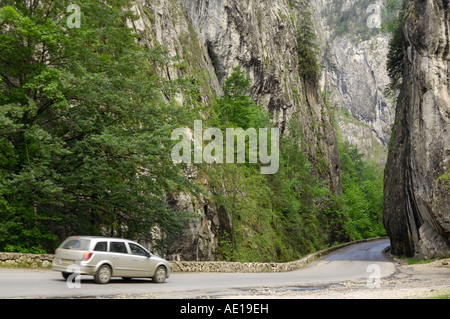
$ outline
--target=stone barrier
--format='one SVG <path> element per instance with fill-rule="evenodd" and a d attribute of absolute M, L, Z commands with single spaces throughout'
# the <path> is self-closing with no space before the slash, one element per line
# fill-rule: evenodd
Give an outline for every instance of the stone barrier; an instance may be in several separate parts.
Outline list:
<path fill-rule="evenodd" d="M 248 262 L 244 263 L 238 262 L 208 261 L 170 261 L 171 268 L 172 272 L 211 272 L 234 273 L 266 273 L 287 272 L 302 268 L 313 260 L 350 245 L 376 240 L 379 240 L 383 238 L 370 239 L 347 243 L 336 246 L 313 253 L 299 260 L 282 263 L 264 263 Z M 45 255 L 35 254 L 0 252 L 0 266 L 5 267 L 28 267 L 51 268 L 51 264 L 55 256 L 50 254 Z"/>
<path fill-rule="evenodd" d="M 54 259 L 54 255 L 50 254 L 30 254 L 20 253 L 4 252 L 0 252 L 0 266 L 7 267 L 29 267 L 46 268 L 50 268 Z"/>
<path fill-rule="evenodd" d="M 383 239 L 387 239 L 387 237 L 382 238 L 377 238 L 360 240 L 335 246 L 313 253 L 299 260 L 282 263 L 257 263 L 249 262 L 245 263 L 235 262 L 227 262 L 189 261 L 171 261 L 170 264 L 173 272 L 225 272 L 232 273 L 263 273 L 265 272 L 270 273 L 294 271 L 303 267 L 314 260 L 322 256 L 326 255 L 343 248 L 351 245 L 361 243 Z"/>

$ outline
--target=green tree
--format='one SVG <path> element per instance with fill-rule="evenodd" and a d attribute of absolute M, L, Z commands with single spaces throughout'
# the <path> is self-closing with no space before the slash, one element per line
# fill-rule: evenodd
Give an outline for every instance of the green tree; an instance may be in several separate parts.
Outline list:
<path fill-rule="evenodd" d="M 349 239 L 354 240 L 382 236 L 386 235 L 382 222 L 383 200 L 383 170 L 375 164 L 367 163 L 363 158 L 357 147 L 347 142 L 341 142 L 339 146 L 341 161 L 341 178 L 343 191 L 342 198 L 342 213 L 345 219 L 343 227 Z"/>
<path fill-rule="evenodd" d="M 236 164 L 228 164 L 218 164 L 207 168 L 207 174 L 210 179 L 210 186 L 213 192 L 214 201 L 220 205 L 229 214 L 231 221 L 231 228 L 223 234 L 221 249 L 225 259 L 242 261 L 259 260 L 266 260 L 271 254 L 266 255 L 262 252 L 267 246 L 256 243 L 266 237 L 261 234 L 271 229 L 267 224 L 270 209 L 268 209 L 270 200 L 268 198 L 270 190 L 265 179 L 259 172 L 259 164 Z M 243 70 L 239 66 L 234 68 L 222 87 L 224 94 L 216 99 L 212 113 L 212 122 L 215 127 L 226 128 L 241 128 L 245 130 L 252 128 L 256 129 L 270 126 L 268 112 L 262 109 L 249 97 L 250 81 Z M 245 235 L 246 231 L 253 231 L 253 242 Z M 246 150 L 248 150 L 248 141 L 246 140 Z M 255 237 L 260 237 L 257 241 Z"/>
<path fill-rule="evenodd" d="M 404 0 L 388 0 L 388 7 L 393 11 L 397 13 L 397 16 L 384 26 L 391 35 L 389 43 L 389 49 L 387 57 L 387 69 L 390 80 L 390 83 L 387 88 L 387 93 L 391 93 L 391 94 L 399 89 L 402 83 L 405 54 L 405 41 L 402 24 L 404 13 Z"/>
<path fill-rule="evenodd" d="M 301 14 L 297 28 L 297 40 L 298 62 L 299 74 L 303 80 L 315 82 L 319 74 L 320 68 L 318 58 L 320 51 L 318 46 L 316 43 L 317 37 L 315 31 L 310 9 L 306 3 L 305 3 L 301 9 Z"/>
<path fill-rule="evenodd" d="M 160 93 L 170 94 L 177 90 L 176 84 L 162 81 L 151 74 L 154 67 L 168 60 L 160 47 L 150 50 L 138 44 L 137 37 L 126 24 L 136 18 L 130 9 L 133 3 L 127 0 L 104 1 L 94 0 L 80 2 L 81 28 L 68 28 L 66 9 L 72 1 L 6 1 L 0 11 L 0 239 L 0 249 L 21 250 L 52 250 L 59 239 L 70 234 L 106 234 L 153 240 L 150 230 L 155 226 L 161 227 L 169 237 L 180 230 L 179 216 L 173 213 L 166 204 L 166 197 L 174 188 L 181 187 L 187 183 L 170 159 L 170 132 L 174 124 L 182 123 L 186 115 L 165 102 Z"/>
<path fill-rule="evenodd" d="M 238 66 L 233 68 L 233 71 L 227 79 L 222 87 L 224 94 L 217 98 L 216 104 L 214 109 L 213 118 L 214 124 L 219 127 L 236 128 L 244 128 L 242 129 L 266 127 L 269 123 L 268 113 L 263 110 L 249 97 L 248 92 L 250 89 L 250 79 L 246 76 L 244 71 Z"/>
<path fill-rule="evenodd" d="M 271 184 L 275 195 L 274 204 L 280 213 L 286 240 L 288 244 L 295 251 L 294 258 L 319 249 L 326 244 L 328 235 L 328 229 L 327 222 L 318 205 L 319 202 L 325 200 L 328 194 L 328 190 L 322 181 L 313 174 L 313 166 L 309 161 L 304 151 L 305 147 L 302 129 L 299 122 L 294 118 L 289 124 L 287 135 L 282 138 L 281 145 L 280 172 L 272 178 Z"/>

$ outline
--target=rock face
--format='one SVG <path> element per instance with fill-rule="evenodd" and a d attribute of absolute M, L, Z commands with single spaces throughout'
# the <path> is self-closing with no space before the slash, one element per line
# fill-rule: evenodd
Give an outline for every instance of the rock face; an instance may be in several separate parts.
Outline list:
<path fill-rule="evenodd" d="M 407 0 L 404 26 L 405 46 L 406 50 L 405 59 L 404 77 L 396 111 L 396 119 L 385 174 L 384 223 L 390 237 L 393 254 L 431 258 L 449 255 L 450 223 L 450 102 L 449 92 L 450 88 L 449 21 L 448 0 Z"/>
<path fill-rule="evenodd" d="M 300 2 L 296 0 L 287 1 L 283 0 L 264 1 L 250 0 L 138 0 L 135 9 L 141 17 L 133 26 L 142 36 L 140 42 L 151 47 L 161 45 L 168 49 L 170 55 L 179 57 L 184 63 L 175 63 L 157 72 L 170 79 L 191 75 L 196 77 L 202 91 L 201 100 L 207 105 L 210 100 L 221 91 L 221 85 L 234 67 L 241 66 L 251 80 L 251 98 L 271 113 L 275 125 L 284 133 L 288 122 L 294 116 L 298 118 L 303 128 L 309 159 L 314 164 L 325 161 L 325 167 L 321 167 L 321 173 L 328 182 L 329 188 L 336 193 L 341 192 L 340 177 L 340 166 L 337 140 L 331 118 L 324 104 L 318 85 L 314 84 L 303 85 L 298 72 L 297 34 L 296 23 L 299 14 Z M 226 230 L 230 225 L 229 216 L 218 207 L 206 200 L 195 201 L 181 194 L 173 203 L 175 207 L 186 210 L 198 216 L 197 220 L 186 225 L 188 231 L 173 246 L 178 248 L 168 252 L 168 258 L 175 260 L 214 260 L 217 255 L 219 230 Z M 182 104 L 183 97 L 179 97 Z"/>
<path fill-rule="evenodd" d="M 222 208 L 216 206 L 214 202 L 210 202 L 202 196 L 195 200 L 188 194 L 181 193 L 176 195 L 171 202 L 172 206 L 179 210 L 187 211 L 193 214 L 194 218 L 185 224 L 186 231 L 176 242 L 168 248 L 166 257 L 174 261 L 212 261 L 217 259 L 217 247 L 220 239 L 219 235 L 224 231 L 230 232 L 231 218 Z"/>
<path fill-rule="evenodd" d="M 189 18 L 198 34 L 200 41 L 205 44 L 219 82 L 223 83 L 225 79 L 232 71 L 233 67 L 238 66 L 245 70 L 252 83 L 251 98 L 271 113 L 274 123 L 283 133 L 290 119 L 296 115 L 304 129 L 306 144 L 310 146 L 309 152 L 311 160 L 314 164 L 317 160 L 316 154 L 321 153 L 327 162 L 328 180 L 333 191 L 340 192 L 339 165 L 336 137 L 330 116 L 324 105 L 319 87 L 312 85 L 303 85 L 298 73 L 297 33 L 296 22 L 301 12 L 300 1 L 265 1 L 247 0 L 243 1 L 233 0 L 181 0 Z"/>
<path fill-rule="evenodd" d="M 380 35 L 365 41 L 355 42 L 348 37 L 339 37 L 333 40 L 330 44 L 333 54 L 331 62 L 333 66 L 329 68 L 329 75 L 331 83 L 338 89 L 341 102 L 345 109 L 351 113 L 351 115 L 364 124 L 371 128 L 375 138 L 387 149 L 391 133 L 391 127 L 393 123 L 393 114 L 390 101 L 382 94 L 389 82 L 389 78 L 386 71 L 386 58 L 387 54 L 388 40 L 386 36 Z"/>
<path fill-rule="evenodd" d="M 391 135 L 391 128 L 394 123 L 394 109 L 392 99 L 383 93 L 390 80 L 386 70 L 389 36 L 379 28 L 368 29 L 366 20 L 369 16 L 366 11 L 368 4 L 360 1 L 350 0 L 336 1 L 312 0 L 315 10 L 315 16 L 318 22 L 320 43 L 322 48 L 324 69 L 321 82 L 321 86 L 328 92 L 330 105 L 335 110 L 335 120 L 338 126 L 342 139 L 358 147 L 359 151 L 364 154 L 366 159 L 382 165 L 386 163 L 388 145 Z M 352 25 L 344 32 L 338 32 L 339 24 L 342 19 L 346 19 L 347 23 Z M 370 4 L 376 3 L 383 7 L 382 1 L 371 1 Z M 369 35 L 360 35 L 361 30 L 365 30 Z M 357 14 L 358 18 L 353 18 Z"/>

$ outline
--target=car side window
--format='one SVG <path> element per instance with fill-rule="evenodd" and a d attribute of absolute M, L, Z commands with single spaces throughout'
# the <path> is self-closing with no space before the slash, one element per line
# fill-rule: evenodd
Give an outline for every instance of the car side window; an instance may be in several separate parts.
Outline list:
<path fill-rule="evenodd" d="M 127 250 L 124 242 L 110 242 L 110 252 L 123 253 L 127 254 L 128 252 Z"/>
<path fill-rule="evenodd" d="M 139 246 L 135 244 L 129 243 L 130 249 L 132 254 L 135 255 L 143 256 L 147 256 L 147 252 L 142 248 Z"/>
<path fill-rule="evenodd" d="M 107 242 L 98 242 L 94 248 L 94 251 L 102 252 L 106 252 L 107 250 Z"/>

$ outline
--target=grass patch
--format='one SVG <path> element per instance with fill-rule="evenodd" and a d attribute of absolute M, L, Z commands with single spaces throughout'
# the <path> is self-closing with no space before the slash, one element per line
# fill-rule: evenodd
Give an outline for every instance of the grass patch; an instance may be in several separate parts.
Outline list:
<path fill-rule="evenodd" d="M 408 260 L 408 264 L 411 265 L 422 264 L 426 264 L 436 261 L 436 259 L 421 260 L 417 260 L 413 258 L 409 258 Z"/>

